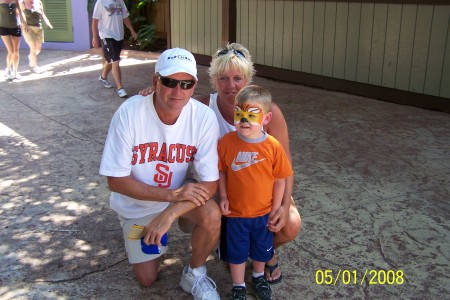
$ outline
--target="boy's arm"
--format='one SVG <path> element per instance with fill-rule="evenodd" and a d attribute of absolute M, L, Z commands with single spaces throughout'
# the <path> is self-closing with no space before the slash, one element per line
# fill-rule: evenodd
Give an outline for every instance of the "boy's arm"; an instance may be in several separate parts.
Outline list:
<path fill-rule="evenodd" d="M 127 28 L 129 29 L 134 40 L 137 40 L 137 34 L 134 29 L 131 22 L 129 17 L 127 17 L 123 19 L 123 21 Z"/>
<path fill-rule="evenodd" d="M 94 48 L 98 48 L 99 46 L 98 34 L 99 34 L 98 30 L 98 26 L 99 20 L 94 18 L 92 18 L 92 45 Z"/>
<path fill-rule="evenodd" d="M 227 177 L 226 173 L 222 171 L 219 171 L 219 189 L 218 187 L 219 193 L 219 206 L 221 211 L 223 215 L 226 215 L 230 213 L 229 208 L 229 202 L 226 189 Z"/>
<path fill-rule="evenodd" d="M 274 184 L 273 190 L 272 209 L 268 219 L 275 213 L 276 213 L 281 206 L 286 185 L 286 180 L 287 179 L 284 178 L 280 179 L 275 179 Z"/>
<path fill-rule="evenodd" d="M 270 109 L 272 113 L 272 117 L 269 123 L 264 126 L 265 131 L 277 139 L 283 147 L 285 152 L 291 162 L 290 147 L 288 129 L 286 121 L 280 108 L 273 102 L 272 103 Z M 288 219 L 290 207 L 292 203 L 292 196 L 294 181 L 294 176 L 292 175 L 284 179 L 287 186 L 285 186 L 282 204 L 276 215 L 269 225 L 273 226 L 271 231 L 279 231 L 286 223 Z"/>

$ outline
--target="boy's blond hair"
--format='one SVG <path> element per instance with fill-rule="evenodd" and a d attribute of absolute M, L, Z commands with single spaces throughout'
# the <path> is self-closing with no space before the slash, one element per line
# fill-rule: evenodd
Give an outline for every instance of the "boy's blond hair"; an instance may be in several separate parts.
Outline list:
<path fill-rule="evenodd" d="M 266 114 L 270 109 L 270 107 L 272 100 L 271 94 L 265 88 L 255 85 L 250 85 L 240 90 L 236 96 L 236 104 L 248 103 L 250 102 L 258 104 L 263 110 Z"/>

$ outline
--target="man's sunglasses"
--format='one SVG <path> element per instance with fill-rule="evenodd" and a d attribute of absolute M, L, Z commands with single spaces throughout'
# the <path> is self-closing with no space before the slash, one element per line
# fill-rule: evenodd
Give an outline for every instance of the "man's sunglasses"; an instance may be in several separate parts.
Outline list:
<path fill-rule="evenodd" d="M 231 50 L 227 48 L 226 48 L 222 50 L 217 54 L 217 56 L 221 56 L 226 54 L 231 51 L 232 52 L 237 56 L 240 57 L 238 56 L 245 58 L 245 56 L 243 52 L 239 50 L 231 49 Z"/>
<path fill-rule="evenodd" d="M 192 89 L 196 82 L 195 80 L 178 80 L 166 77 L 160 76 L 157 77 L 161 80 L 161 83 L 166 87 L 171 88 L 175 88 L 179 83 L 181 89 L 187 90 Z"/>

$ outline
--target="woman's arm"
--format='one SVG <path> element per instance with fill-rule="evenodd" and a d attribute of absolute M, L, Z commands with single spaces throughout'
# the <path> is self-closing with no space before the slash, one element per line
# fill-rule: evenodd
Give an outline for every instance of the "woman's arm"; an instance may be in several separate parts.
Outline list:
<path fill-rule="evenodd" d="M 28 27 L 25 15 L 23 11 L 25 8 L 25 4 L 22 2 L 18 3 L 20 2 L 17 0 L 15 0 L 17 9 L 16 13 L 19 17 L 22 27 L 23 25 L 23 29 L 26 33 L 28 31 Z"/>
<path fill-rule="evenodd" d="M 282 201 L 283 196 L 286 183 L 285 179 L 281 179 L 275 179 L 274 184 L 272 198 L 272 210 L 270 214 L 270 217 L 281 207 Z"/>
<path fill-rule="evenodd" d="M 48 28 L 53 29 L 53 27 L 49 20 L 48 19 L 44 12 L 42 12 L 41 16 L 45 23 Z"/>
<path fill-rule="evenodd" d="M 288 130 L 286 121 L 280 109 L 276 104 L 272 102 L 270 110 L 272 113 L 272 117 L 270 122 L 264 127 L 265 131 L 274 137 L 280 142 L 284 149 L 290 161 L 292 162 L 291 158 L 289 140 Z M 277 213 L 275 213 L 269 222 L 269 227 L 272 231 L 276 232 L 280 230 L 286 223 L 289 215 L 289 208 L 292 202 L 292 194 L 294 182 L 294 176 L 290 176 L 285 179 L 285 187 L 282 201 L 281 206 Z"/>

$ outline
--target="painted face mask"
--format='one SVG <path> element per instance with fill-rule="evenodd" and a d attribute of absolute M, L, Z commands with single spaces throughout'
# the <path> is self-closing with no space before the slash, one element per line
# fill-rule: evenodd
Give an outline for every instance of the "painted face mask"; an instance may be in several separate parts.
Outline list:
<path fill-rule="evenodd" d="M 256 104 L 250 104 L 242 103 L 244 104 L 239 104 L 235 106 L 234 119 L 235 126 L 241 122 L 248 122 L 253 125 L 262 125 L 263 121 L 264 113 L 263 109 L 258 105 Z"/>

